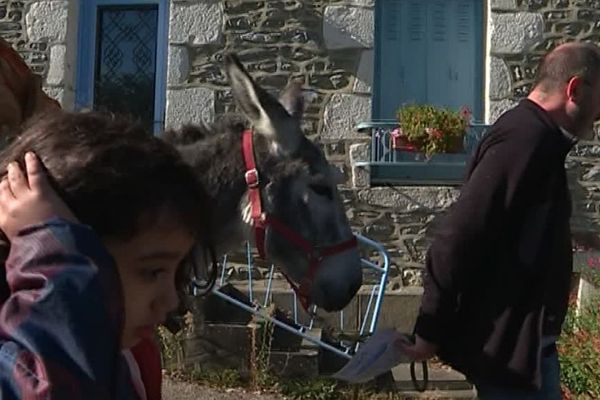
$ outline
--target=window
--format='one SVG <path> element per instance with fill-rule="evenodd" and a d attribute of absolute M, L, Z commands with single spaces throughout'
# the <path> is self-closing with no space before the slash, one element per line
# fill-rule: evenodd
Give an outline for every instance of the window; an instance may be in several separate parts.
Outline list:
<path fill-rule="evenodd" d="M 373 119 L 394 119 L 397 108 L 404 103 L 426 103 L 458 109 L 463 106 L 469 107 L 473 112 L 475 118 L 481 119 L 484 72 L 483 65 L 483 0 L 381 0 L 376 2 L 376 71 L 375 96 L 373 115 Z"/>
<path fill-rule="evenodd" d="M 429 160 L 418 154 L 392 149 L 389 145 L 390 131 L 394 129 L 397 109 L 404 104 L 431 104 L 457 110 L 466 106 L 472 111 L 474 120 L 481 121 L 483 116 L 484 46 L 484 19 L 483 0 L 377 0 L 375 13 L 375 74 L 373 108 L 372 113 L 374 122 L 362 124 L 359 129 L 370 130 L 372 135 L 371 180 L 372 184 L 459 184 L 464 174 L 468 154 L 485 131 L 486 126 L 476 123 L 469 129 L 465 143 L 465 153 L 435 155 Z"/>
<path fill-rule="evenodd" d="M 167 18 L 168 2 L 164 0 L 85 0 L 80 3 L 78 65 L 76 95 L 76 109 L 87 108 L 129 114 L 137 118 L 147 127 L 157 133 L 163 128 L 165 96 Z"/>

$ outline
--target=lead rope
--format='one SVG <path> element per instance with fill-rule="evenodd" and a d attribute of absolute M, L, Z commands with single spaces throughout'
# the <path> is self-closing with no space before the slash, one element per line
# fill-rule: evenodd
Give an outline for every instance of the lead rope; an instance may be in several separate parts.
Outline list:
<path fill-rule="evenodd" d="M 419 392 L 423 392 L 427 390 L 429 381 L 428 372 L 428 366 L 427 361 L 421 361 L 422 374 L 423 378 L 420 384 L 416 376 L 416 366 L 417 362 L 413 361 L 410 365 L 410 370 L 411 380 L 415 389 Z"/>
<path fill-rule="evenodd" d="M 415 389 L 419 392 L 423 392 L 427 390 L 429 382 L 428 369 L 428 365 L 426 360 L 420 362 L 422 372 L 422 380 L 420 384 L 416 376 L 416 364 L 419 362 L 413 361 L 410 364 L 410 370 L 411 380 Z M 413 332 L 410 338 L 413 343 L 416 343 L 415 331 L 413 328 Z"/>

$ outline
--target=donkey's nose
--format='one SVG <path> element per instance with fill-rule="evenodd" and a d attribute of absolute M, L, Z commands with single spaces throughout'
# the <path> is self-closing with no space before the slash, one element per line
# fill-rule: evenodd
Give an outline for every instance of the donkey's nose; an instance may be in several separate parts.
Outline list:
<path fill-rule="evenodd" d="M 349 297 L 350 299 L 354 297 L 355 296 L 362 285 L 362 280 L 358 281 L 356 281 L 351 284 L 349 290 Z"/>
<path fill-rule="evenodd" d="M 347 286 L 346 290 L 339 290 L 341 289 L 338 284 L 335 291 L 333 287 L 324 291 L 325 295 L 322 299 L 321 304 L 317 304 L 327 312 L 332 312 L 339 311 L 345 308 L 352 300 L 358 291 L 362 284 L 362 281 L 356 281 Z"/>

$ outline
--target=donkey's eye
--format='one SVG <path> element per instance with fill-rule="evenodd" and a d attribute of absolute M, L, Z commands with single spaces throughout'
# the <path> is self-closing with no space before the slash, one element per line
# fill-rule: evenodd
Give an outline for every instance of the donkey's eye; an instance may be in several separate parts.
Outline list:
<path fill-rule="evenodd" d="M 309 186 L 317 195 L 324 196 L 330 199 L 334 198 L 333 197 L 332 191 L 330 187 L 326 185 L 314 184 Z"/>

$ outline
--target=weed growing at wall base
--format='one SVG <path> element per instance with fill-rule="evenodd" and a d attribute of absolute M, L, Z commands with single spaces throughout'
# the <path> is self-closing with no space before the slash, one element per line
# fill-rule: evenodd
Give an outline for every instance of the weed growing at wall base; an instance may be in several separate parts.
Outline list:
<path fill-rule="evenodd" d="M 559 353 L 561 365 L 561 378 L 563 386 L 564 398 L 568 400 L 585 400 L 600 399 L 600 303 L 596 302 L 576 317 L 575 306 L 573 302 L 566 317 L 563 333 L 559 341 Z"/>

